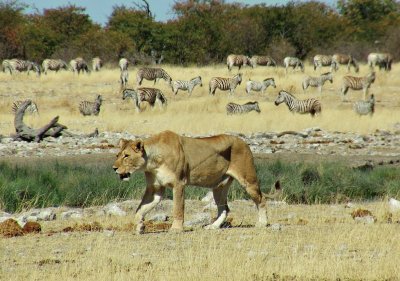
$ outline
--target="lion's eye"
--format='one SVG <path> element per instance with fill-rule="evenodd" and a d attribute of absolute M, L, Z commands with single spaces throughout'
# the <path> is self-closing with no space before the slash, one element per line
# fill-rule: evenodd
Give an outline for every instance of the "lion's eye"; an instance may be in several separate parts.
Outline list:
<path fill-rule="evenodd" d="M 128 158 L 130 156 L 128 154 L 124 154 L 124 157 L 122 158 Z"/>

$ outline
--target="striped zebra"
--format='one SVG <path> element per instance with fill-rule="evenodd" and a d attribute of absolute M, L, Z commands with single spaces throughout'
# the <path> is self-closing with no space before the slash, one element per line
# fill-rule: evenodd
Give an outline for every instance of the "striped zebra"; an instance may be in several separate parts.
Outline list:
<path fill-rule="evenodd" d="M 79 75 L 81 71 L 84 72 L 89 73 L 90 71 L 88 66 L 86 62 L 83 58 L 79 57 L 78 58 L 72 59 L 70 62 L 70 66 L 73 73 L 77 72 L 78 74 Z"/>
<path fill-rule="evenodd" d="M 336 65 L 337 70 L 339 65 L 347 65 L 347 71 L 350 72 L 350 69 L 352 65 L 354 69 L 357 74 L 359 71 L 359 65 L 356 59 L 350 55 L 340 54 L 337 53 L 332 56 L 332 60 Z"/>
<path fill-rule="evenodd" d="M 261 56 L 255 55 L 257 56 L 252 56 L 250 60 L 253 67 L 256 67 L 257 65 L 264 66 L 272 66 L 276 67 L 277 65 L 276 61 L 271 57 L 269 56 Z"/>
<path fill-rule="evenodd" d="M 370 53 L 368 56 L 367 61 L 368 59 L 368 65 L 372 71 L 373 71 L 376 65 L 380 66 L 379 67 L 379 69 L 384 68 L 384 70 L 389 71 L 391 70 L 391 66 L 393 61 L 393 57 L 391 54 L 387 53 Z"/>
<path fill-rule="evenodd" d="M 136 109 L 139 113 L 141 110 L 139 105 L 143 102 L 147 102 L 153 109 L 156 102 L 158 102 L 161 108 L 168 106 L 167 105 L 167 100 L 163 93 L 159 89 L 153 88 L 138 88 L 137 91 L 133 89 L 124 89 L 122 93 L 122 99 L 124 100 L 128 98 L 132 98 Z"/>
<path fill-rule="evenodd" d="M 68 67 L 66 62 L 62 60 L 58 59 L 45 59 L 42 63 L 43 72 L 47 75 L 47 71 L 49 70 L 58 72 L 61 69 L 68 70 Z"/>
<path fill-rule="evenodd" d="M 140 86 L 142 83 L 143 79 L 149 80 L 150 81 L 154 80 L 154 86 L 159 79 L 164 79 L 170 86 L 171 84 L 172 79 L 164 69 L 160 68 L 151 68 L 145 67 L 139 69 L 136 76 L 137 81 L 137 85 Z"/>
<path fill-rule="evenodd" d="M 125 58 L 121 58 L 119 61 L 119 67 L 121 72 L 124 71 L 128 70 L 129 63 L 127 59 Z"/>
<path fill-rule="evenodd" d="M 305 92 L 308 87 L 318 87 L 320 93 L 322 92 L 322 88 L 326 81 L 331 81 L 329 82 L 333 83 L 333 79 L 331 71 L 326 73 L 322 74 L 318 77 L 307 76 L 303 81 L 302 84 L 303 91 Z"/>
<path fill-rule="evenodd" d="M 101 95 L 97 95 L 97 96 L 94 102 L 86 101 L 84 101 L 80 102 L 79 106 L 79 110 L 81 114 L 85 116 L 92 115 L 98 116 L 100 112 L 100 110 L 102 103 L 103 100 Z"/>
<path fill-rule="evenodd" d="M 283 64 L 285 68 L 285 72 L 287 75 L 287 70 L 290 66 L 294 70 L 298 68 L 300 68 L 303 73 L 304 71 L 304 64 L 299 58 L 295 57 L 285 57 L 283 63 Z"/>
<path fill-rule="evenodd" d="M 375 99 L 373 94 L 369 97 L 371 98 L 367 101 L 358 101 L 353 104 L 353 110 L 359 115 L 368 115 L 368 114 L 372 116 L 374 114 L 375 108 Z"/>
<path fill-rule="evenodd" d="M 281 90 L 278 95 L 278 96 L 275 101 L 275 105 L 277 106 L 282 103 L 285 102 L 291 112 L 294 112 L 302 114 L 310 113 L 312 117 L 314 117 L 316 113 L 317 114 L 321 113 L 321 104 L 319 100 L 312 98 L 304 100 L 299 100 L 296 98 L 291 94 L 283 90 Z"/>
<path fill-rule="evenodd" d="M 15 115 L 17 111 L 24 102 L 29 101 L 31 102 L 29 106 L 26 108 L 25 113 L 34 114 L 39 114 L 39 110 L 37 104 L 30 99 L 26 99 L 28 100 L 18 100 L 13 102 L 12 107 L 12 111 Z"/>
<path fill-rule="evenodd" d="M 260 82 L 258 81 L 254 81 L 250 80 L 246 82 L 246 93 L 249 94 L 251 90 L 259 92 L 260 91 L 261 91 L 263 95 L 265 91 L 268 87 L 269 86 L 276 88 L 275 82 L 274 78 L 267 78 Z"/>
<path fill-rule="evenodd" d="M 94 57 L 92 60 L 92 70 L 98 72 L 96 71 L 100 71 L 100 70 L 103 65 L 103 64 L 102 60 L 98 57 Z"/>
<path fill-rule="evenodd" d="M 34 71 L 37 75 L 38 76 L 40 76 L 41 72 L 39 65 L 33 62 L 25 60 L 15 59 L 11 59 L 9 60 L 5 60 L 2 62 L 3 72 L 7 72 L 5 71 L 7 70 L 12 74 L 19 72 L 27 71 L 28 76 L 30 71 Z"/>
<path fill-rule="evenodd" d="M 209 94 L 215 95 L 215 92 L 217 88 L 223 91 L 225 91 L 229 90 L 231 95 L 233 95 L 236 87 L 241 84 L 242 79 L 242 75 L 243 74 L 239 73 L 237 74 L 231 78 L 227 78 L 215 77 L 211 78 L 210 82 L 209 83 Z"/>
<path fill-rule="evenodd" d="M 257 101 L 253 102 L 248 102 L 242 105 L 234 103 L 228 103 L 226 106 L 226 110 L 228 115 L 239 114 L 243 114 L 248 113 L 253 110 L 259 113 L 261 112 Z"/>
<path fill-rule="evenodd" d="M 126 88 L 128 82 L 129 74 L 127 70 L 125 70 L 121 72 L 120 77 L 120 81 L 121 89 Z"/>
<path fill-rule="evenodd" d="M 332 72 L 337 70 L 337 64 L 332 60 L 332 56 L 322 55 L 315 55 L 313 59 L 314 70 L 319 69 L 325 66 L 330 66 L 331 68 L 330 72 L 331 71 Z"/>
<path fill-rule="evenodd" d="M 190 80 L 189 81 L 177 80 L 172 81 L 171 86 L 172 84 L 172 89 L 175 96 L 177 94 L 179 90 L 185 91 L 189 91 L 188 92 L 190 96 L 192 92 L 196 85 L 200 85 L 202 88 L 202 80 L 201 76 L 196 76 L 198 77 L 193 78 Z"/>
<path fill-rule="evenodd" d="M 244 55 L 240 55 L 230 54 L 227 58 L 227 67 L 230 72 L 233 66 L 237 66 L 239 70 L 240 70 L 242 66 L 246 66 L 248 65 L 253 67 L 253 65 L 249 57 Z"/>
<path fill-rule="evenodd" d="M 371 73 L 363 77 L 345 76 L 343 78 L 341 90 L 342 98 L 342 100 L 345 100 L 345 96 L 347 93 L 349 89 L 356 90 L 363 90 L 363 99 L 365 100 L 367 93 L 368 90 L 372 83 L 374 83 L 376 77 L 375 72 L 371 72 Z"/>

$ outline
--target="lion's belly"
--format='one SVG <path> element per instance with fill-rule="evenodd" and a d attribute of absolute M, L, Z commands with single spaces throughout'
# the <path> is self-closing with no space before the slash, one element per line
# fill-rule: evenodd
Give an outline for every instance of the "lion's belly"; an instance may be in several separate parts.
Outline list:
<path fill-rule="evenodd" d="M 188 179 L 188 183 L 192 185 L 207 187 L 214 187 L 219 184 L 222 180 L 228 169 L 229 165 L 229 161 L 222 157 L 212 157 L 200 163 L 196 163 L 197 165 L 190 165 L 190 171 Z"/>

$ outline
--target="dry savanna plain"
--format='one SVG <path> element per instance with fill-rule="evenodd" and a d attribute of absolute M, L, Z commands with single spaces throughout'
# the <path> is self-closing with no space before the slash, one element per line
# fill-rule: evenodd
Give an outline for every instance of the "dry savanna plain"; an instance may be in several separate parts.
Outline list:
<path fill-rule="evenodd" d="M 131 224 L 133 211 L 126 217 L 52 221 L 42 223 L 42 233 L 10 238 L 0 238 L 0 280 L 235 280 L 400 280 L 400 213 L 390 213 L 386 200 L 375 202 L 354 202 L 350 209 L 345 204 L 323 205 L 304 205 L 270 204 L 268 211 L 269 223 L 279 227 L 255 228 L 256 211 L 252 202 L 234 203 L 231 214 L 233 227 L 219 230 L 188 229 L 183 233 L 171 233 L 157 229 L 142 235 L 136 235 Z M 304 94 L 300 84 L 306 75 L 316 76 L 329 70 L 315 71 L 307 64 L 304 73 L 290 70 L 286 76 L 283 67 L 271 68 L 261 67 L 240 69 L 244 79 L 233 95 L 217 90 L 215 96 L 208 96 L 208 82 L 212 76 L 229 77 L 237 73 L 236 67 L 230 73 L 224 65 L 197 67 L 162 66 L 175 79 L 188 80 L 200 74 L 204 87 L 196 87 L 191 96 L 181 90 L 175 97 L 169 85 L 162 80 L 154 86 L 163 91 L 168 100 L 168 106 L 162 109 L 157 106 L 153 109 L 145 105 L 142 112 L 135 112 L 132 100 L 122 100 L 119 82 L 119 69 L 115 66 L 107 66 L 97 73 L 76 75 L 66 71 L 36 77 L 33 73 L 28 76 L 24 73 L 12 76 L 0 72 L 0 135 L 11 135 L 14 131 L 12 101 L 30 98 L 38 104 L 39 116 L 25 116 L 26 124 L 35 127 L 42 126 L 55 116 L 60 116 L 60 122 L 74 132 L 92 132 L 96 126 L 100 132 L 129 132 L 133 134 L 152 134 L 168 129 L 183 134 L 207 135 L 228 132 L 237 132 L 248 134 L 255 132 L 274 132 L 319 127 L 327 131 L 371 133 L 377 130 L 393 130 L 395 124 L 400 122 L 400 66 L 395 64 L 391 72 L 377 71 L 377 79 L 368 92 L 376 96 L 375 114 L 371 116 L 357 116 L 352 109 L 352 103 L 362 99 L 362 92 L 349 90 L 347 102 L 341 102 L 340 91 L 342 77 L 348 74 L 344 66 L 334 73 L 333 83 L 327 82 L 321 94 L 314 88 L 309 88 Z M 317 98 L 322 102 L 322 114 L 315 117 L 290 113 L 284 103 L 276 107 L 273 103 L 280 89 L 286 89 L 300 99 Z M 225 107 L 228 102 L 244 103 L 250 101 L 259 101 L 261 113 L 252 112 L 242 116 L 227 116 Z M 77 106 L 81 100 L 93 100 L 99 93 L 105 98 L 99 116 L 82 117 Z M 254 92 L 246 95 L 245 84 L 249 79 L 260 81 L 269 77 L 275 77 L 276 88 L 269 87 L 264 94 Z M 356 208 L 368 209 L 376 217 L 376 224 L 357 223 L 350 214 Z M 187 218 L 205 207 L 198 202 L 191 202 L 186 205 Z M 136 88 L 137 65 L 129 68 L 129 87 Z M 365 76 L 370 70 L 363 64 L 357 76 Z M 153 82 L 144 80 L 142 87 L 153 87 Z M 99 228 L 76 227 L 95 223 Z M 75 231 L 63 232 L 67 227 L 72 227 Z"/>

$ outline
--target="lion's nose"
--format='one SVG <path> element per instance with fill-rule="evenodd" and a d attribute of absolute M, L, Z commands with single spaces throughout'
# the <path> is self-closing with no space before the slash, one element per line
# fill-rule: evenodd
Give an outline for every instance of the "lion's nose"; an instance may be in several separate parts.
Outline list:
<path fill-rule="evenodd" d="M 118 168 L 117 167 L 113 167 L 114 171 L 117 171 Z"/>

